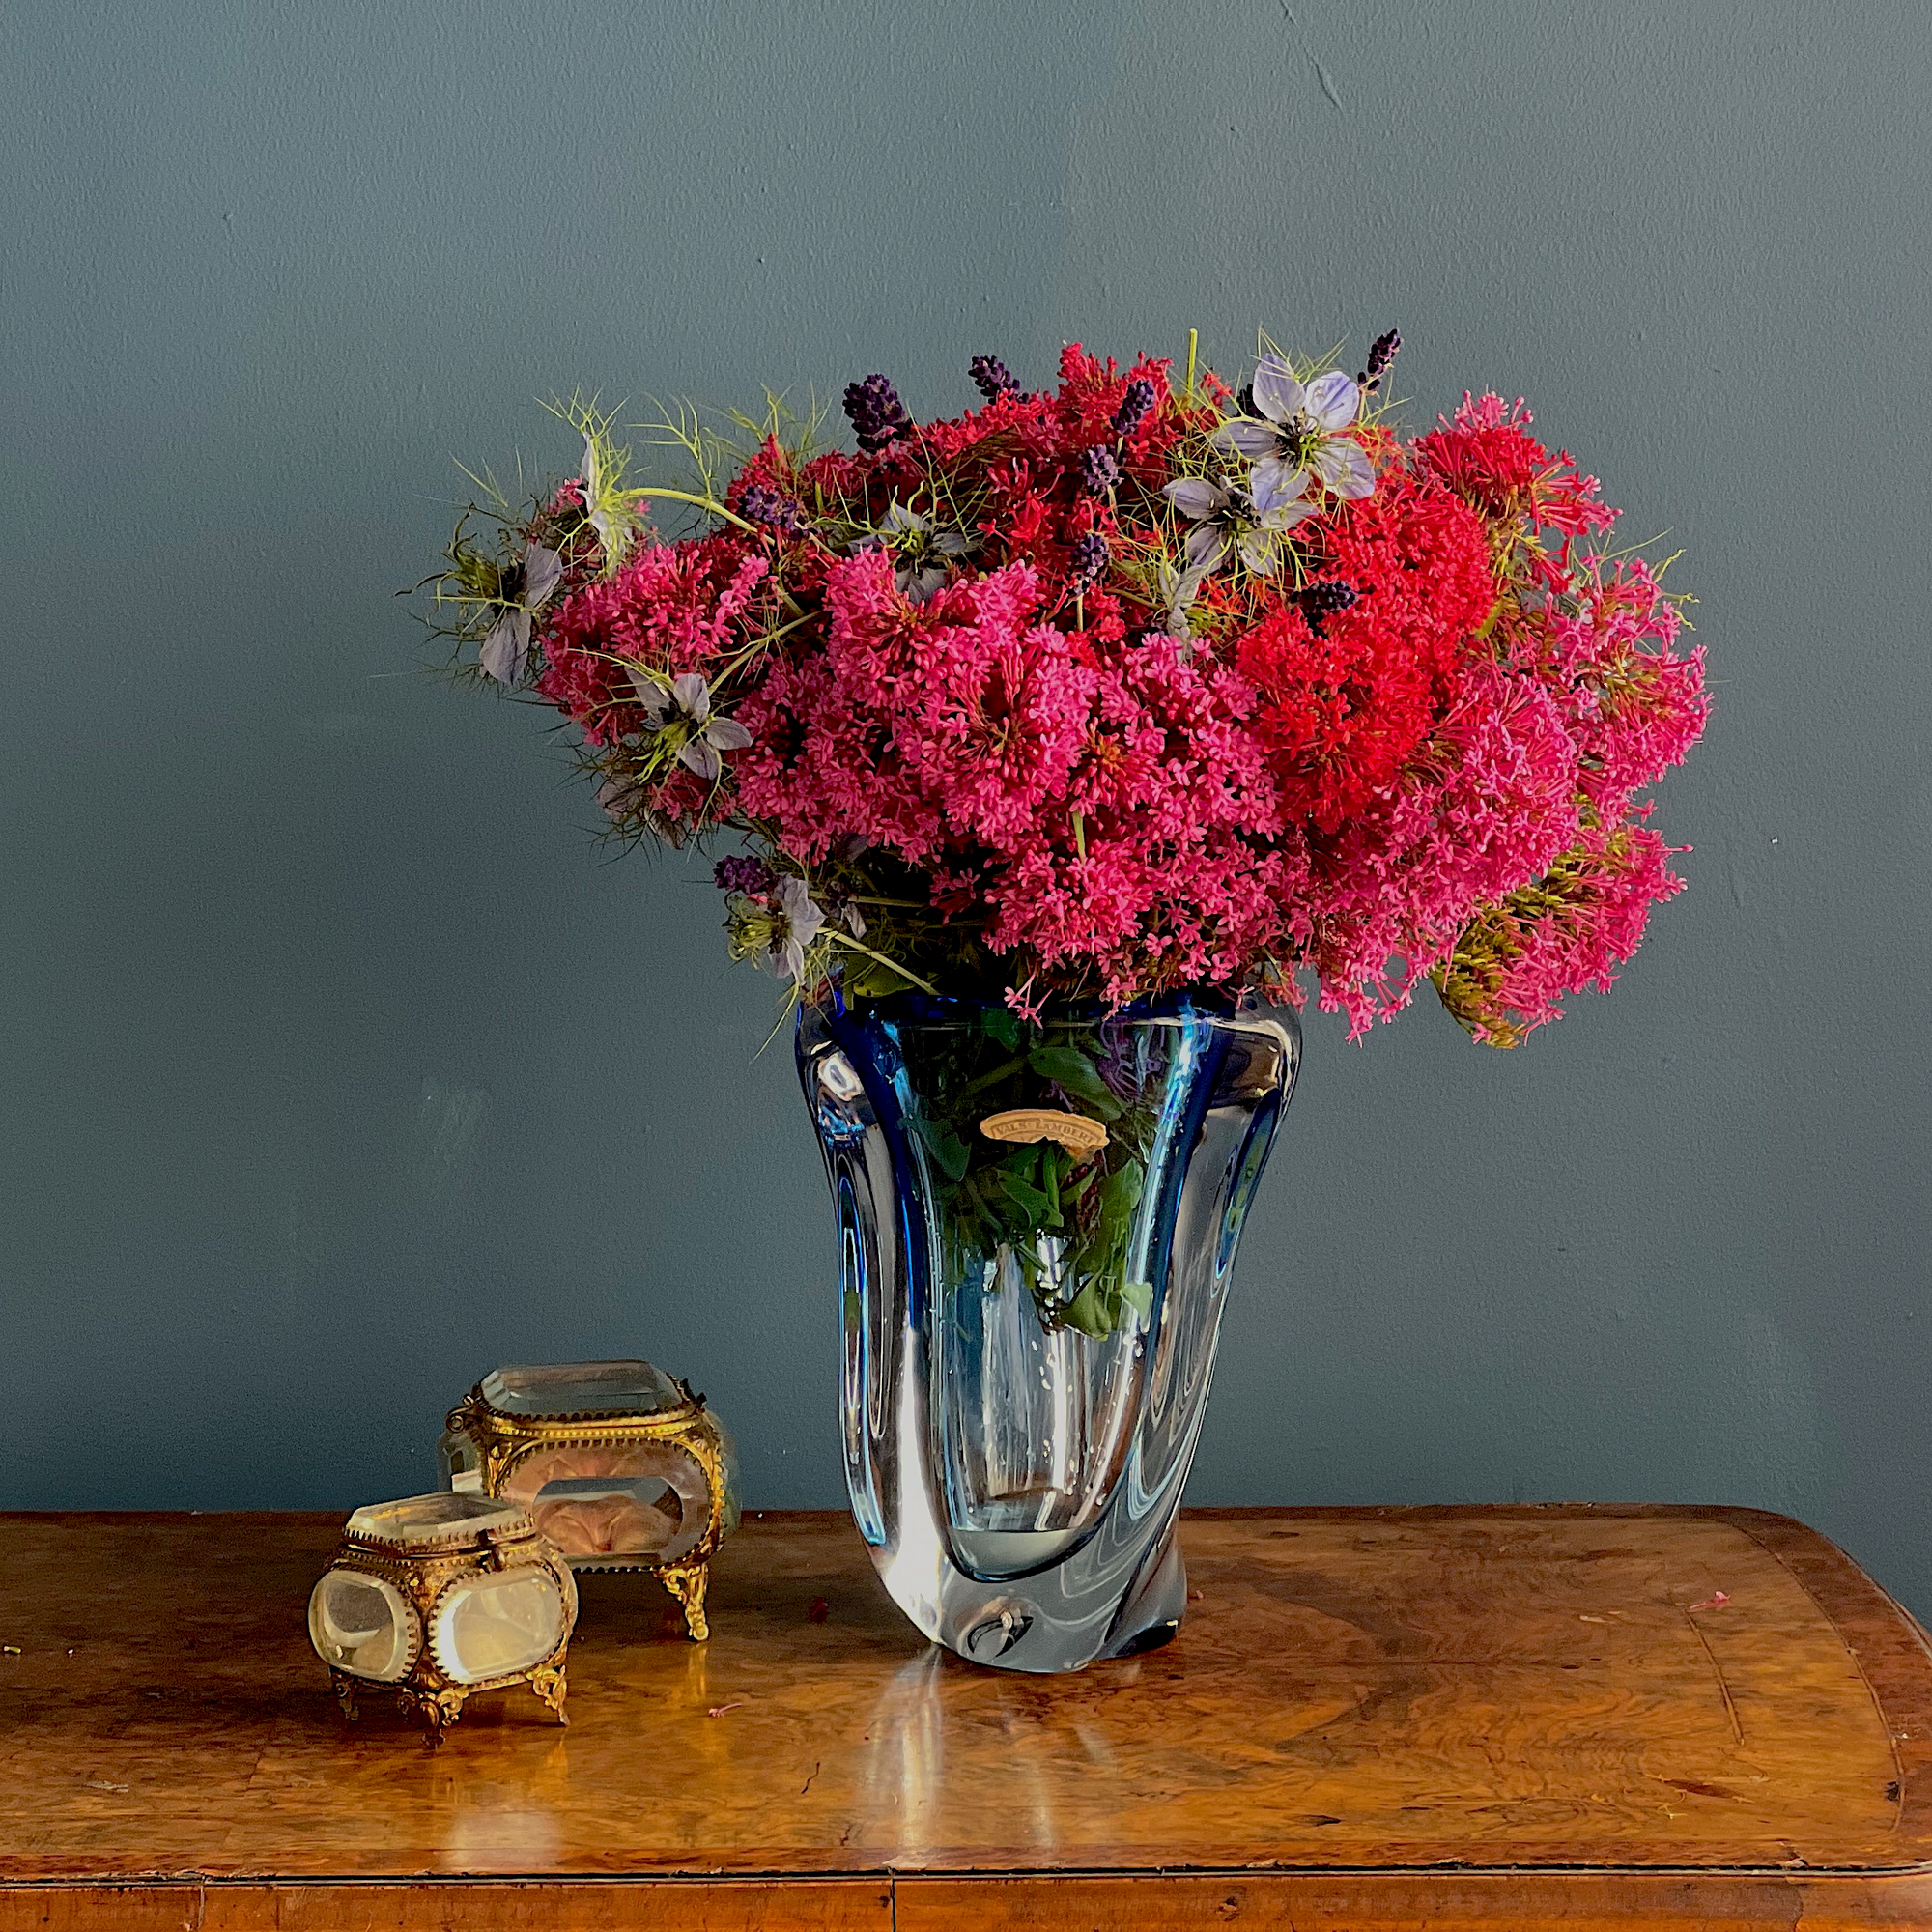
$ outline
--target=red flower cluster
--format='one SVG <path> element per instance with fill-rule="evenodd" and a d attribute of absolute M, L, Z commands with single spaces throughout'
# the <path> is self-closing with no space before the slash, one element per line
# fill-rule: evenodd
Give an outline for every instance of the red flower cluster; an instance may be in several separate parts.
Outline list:
<path fill-rule="evenodd" d="M 562 557 L 562 590 L 536 617 L 533 685 L 579 724 L 620 824 L 676 841 L 718 830 L 743 835 L 760 858 L 727 876 L 735 948 L 864 993 L 908 984 L 1015 1000 L 1094 997 L 1116 1004 L 1185 988 L 1294 997 L 1301 968 L 1356 1030 L 1402 1008 L 1425 976 L 1476 1037 L 1510 1044 L 1580 986 L 1605 983 L 1639 939 L 1650 904 L 1679 889 L 1640 796 L 1699 735 L 1706 712 L 1700 654 L 1676 651 L 1676 611 L 1642 561 L 1593 562 L 1577 542 L 1614 521 L 1591 480 L 1533 438 L 1526 411 L 1485 396 L 1406 446 L 1363 414 L 1357 384 L 1265 358 L 1241 396 L 1210 374 L 1177 387 L 1167 363 L 1145 358 L 1124 370 L 1072 346 L 1054 390 L 1027 395 L 993 358 L 975 358 L 983 408 L 921 425 L 877 376 L 846 392 L 863 454 L 809 453 L 770 437 L 741 467 L 701 537 L 659 542 L 598 479 L 622 470 L 592 422 L 584 474 L 514 533 Z"/>

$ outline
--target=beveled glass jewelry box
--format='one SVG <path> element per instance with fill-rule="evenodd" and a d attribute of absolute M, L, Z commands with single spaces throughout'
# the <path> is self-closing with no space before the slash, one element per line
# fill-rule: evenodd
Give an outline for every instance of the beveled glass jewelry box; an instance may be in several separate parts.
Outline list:
<path fill-rule="evenodd" d="M 705 1601 L 710 1560 L 739 1520 L 735 1458 L 729 1435 L 698 1393 L 641 1359 L 502 1367 L 486 1376 L 449 1415 L 440 1445 L 442 1479 L 452 1491 L 499 1497 L 524 1507 L 575 1571 L 641 1570 L 657 1576 L 682 1607 L 689 1635 L 700 1641 L 708 1635 Z"/>
<path fill-rule="evenodd" d="M 483 1496 L 439 1492 L 360 1508 L 349 1518 L 332 1562 L 310 1595 L 309 1631 L 312 1646 L 327 1664 L 345 1716 L 355 1719 L 361 1690 L 390 1690 L 434 1746 L 472 1693 L 526 1683 L 561 1722 L 565 1722 L 566 1653 L 578 1607 L 574 1577 L 567 1564 L 519 1505 Z"/>

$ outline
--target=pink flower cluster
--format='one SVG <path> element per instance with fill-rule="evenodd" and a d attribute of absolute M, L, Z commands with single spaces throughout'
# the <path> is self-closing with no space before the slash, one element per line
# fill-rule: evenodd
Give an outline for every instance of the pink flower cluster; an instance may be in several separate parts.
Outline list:
<path fill-rule="evenodd" d="M 1261 749 L 1241 726 L 1254 696 L 1246 679 L 1213 663 L 1187 662 L 1165 635 L 1112 652 L 1046 619 L 1052 600 L 1034 565 L 1018 561 L 953 585 L 915 611 L 897 592 L 885 558 L 864 554 L 833 565 L 822 584 L 828 626 L 822 658 L 776 670 L 739 710 L 754 740 L 735 768 L 740 809 L 776 825 L 783 850 L 813 867 L 854 837 L 932 871 L 934 903 L 983 916 L 986 945 L 1000 954 L 1025 951 L 1035 973 L 1094 969 L 1107 998 L 1132 999 L 1156 953 L 1169 984 L 1208 984 L 1237 979 L 1296 883 L 1287 860 L 1241 836 L 1277 813 Z"/>

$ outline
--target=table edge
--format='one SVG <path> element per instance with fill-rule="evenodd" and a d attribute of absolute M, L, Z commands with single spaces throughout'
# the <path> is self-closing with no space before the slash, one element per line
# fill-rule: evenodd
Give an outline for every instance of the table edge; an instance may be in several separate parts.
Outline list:
<path fill-rule="evenodd" d="M 1017 1872 L 628 1876 L 535 1880 L 509 1875 L 278 1882 L 247 1879 L 0 1884 L 0 1932 L 239 1932 L 298 1922 L 318 1932 L 332 1926 L 445 1932 L 472 1912 L 497 1916 L 513 1896 L 535 1907 L 539 1918 L 517 1915 L 515 1923 L 704 1927 L 706 1932 L 770 1932 L 772 1902 L 783 1900 L 784 1922 L 835 1931 L 875 1923 L 885 1932 L 955 1932 L 964 1910 L 979 1932 L 1036 1932 L 1090 1916 L 1115 1932 L 1221 1932 L 1231 1920 L 1265 1932 L 1342 1921 L 1357 1932 L 1489 1932 L 1562 1922 L 1583 1932 L 1738 1932 L 1777 1922 L 1819 1932 L 1932 1925 L 1932 1865 L 1868 1874 L 1696 1868 L 1224 1870 L 1202 1867 L 1138 1874 L 1038 1870 Z"/>

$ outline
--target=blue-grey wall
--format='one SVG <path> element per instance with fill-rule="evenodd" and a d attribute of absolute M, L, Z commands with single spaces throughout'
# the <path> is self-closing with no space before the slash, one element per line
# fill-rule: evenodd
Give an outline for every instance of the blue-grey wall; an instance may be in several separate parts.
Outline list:
<path fill-rule="evenodd" d="M 697 1380 L 736 1426 L 754 1500 L 835 1502 L 830 1223 L 784 1048 L 758 1056 L 772 986 L 724 960 L 712 890 L 680 862 L 611 861 L 544 714 L 440 688 L 392 590 L 424 571 L 452 522 L 452 458 L 570 460 L 535 399 L 573 386 L 731 400 L 889 370 L 923 412 L 964 406 L 968 355 L 989 349 L 1041 382 L 1063 340 L 1242 355 L 1258 325 L 1315 351 L 1399 324 L 1415 427 L 1472 385 L 1525 392 L 1644 535 L 1682 544 L 1719 705 L 1706 743 L 1662 797 L 1690 882 L 1620 984 L 1511 1056 L 1474 1049 L 1431 1003 L 1354 1049 L 1322 1020 L 1250 1236 L 1194 1494 L 1201 1500 L 1636 1498 L 1746 1501 L 1809 1517 L 1922 1611 L 1932 1610 L 1926 1151 L 1927 326 L 1929 8 L 1837 1 L 1136 0 L 1106 4 L 365 5 L 265 0 L 14 6 L 4 39 L 5 655 L 0 1001 L 0 1364 L 8 1435 L 0 1505 L 340 1505 L 426 1486 L 442 1409 L 496 1360 L 642 1351 Z"/>

